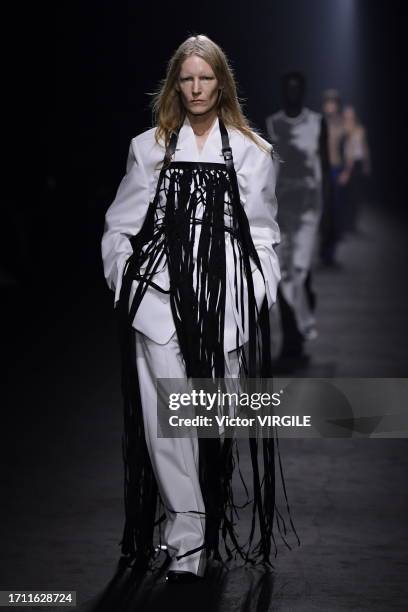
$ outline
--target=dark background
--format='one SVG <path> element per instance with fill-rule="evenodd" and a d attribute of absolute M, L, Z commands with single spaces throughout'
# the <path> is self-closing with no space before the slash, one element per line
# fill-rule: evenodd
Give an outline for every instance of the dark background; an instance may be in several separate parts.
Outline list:
<path fill-rule="evenodd" d="M 308 80 L 307 105 L 319 111 L 322 89 L 338 87 L 345 102 L 354 103 L 367 129 L 373 164 L 367 228 L 341 252 L 341 273 L 317 272 L 319 338 L 312 349 L 312 376 L 407 377 L 407 221 L 406 204 L 407 80 L 405 2 L 394 0 L 302 0 L 166 3 L 90 0 L 62 3 L 55 7 L 12 5 L 3 25 L 10 39 L 3 52 L 3 224 L 0 244 L 1 338 L 7 379 L 2 401 L 1 445 L 2 485 L 0 553 L 1 588 L 77 589 L 81 603 L 104 589 L 111 577 L 118 557 L 123 515 L 122 488 L 120 362 L 113 311 L 113 298 L 104 281 L 100 253 L 104 216 L 124 173 L 130 139 L 151 126 L 150 99 L 175 48 L 190 34 L 205 33 L 221 45 L 231 60 L 249 119 L 263 131 L 265 117 L 280 108 L 279 75 L 287 69 L 303 69 Z M 289 491 L 303 543 L 299 553 L 284 554 L 277 580 L 275 610 L 322 610 L 385 610 L 406 608 L 407 542 L 407 440 L 329 440 L 295 441 L 284 451 Z M 240 576 L 232 574 L 225 611 L 244 596 Z"/>
<path fill-rule="evenodd" d="M 191 33 L 205 33 L 219 43 L 230 57 L 248 116 L 255 126 L 263 130 L 265 117 L 280 107 L 279 74 L 288 69 L 303 69 L 308 81 L 307 105 L 319 111 L 323 88 L 338 87 L 344 101 L 354 103 L 368 131 L 373 161 L 372 201 L 386 209 L 388 214 L 405 214 L 406 69 L 404 3 L 397 0 L 300 0 L 243 2 L 171 3 L 147 3 L 102 0 L 64 3 L 49 13 L 42 7 L 28 10 L 15 7 L 9 23 L 14 33 L 5 68 L 10 83 L 5 99 L 9 107 L 4 115 L 8 165 L 5 180 L 7 234 L 1 248 L 3 267 L 25 277 L 38 277 L 32 257 L 41 265 L 52 265 L 77 279 L 83 274 L 88 282 L 102 278 L 99 248 L 104 212 L 112 200 L 124 170 L 130 138 L 151 126 L 150 96 L 164 75 L 166 63 L 177 46 Z M 55 256 L 50 263 L 50 250 Z"/>

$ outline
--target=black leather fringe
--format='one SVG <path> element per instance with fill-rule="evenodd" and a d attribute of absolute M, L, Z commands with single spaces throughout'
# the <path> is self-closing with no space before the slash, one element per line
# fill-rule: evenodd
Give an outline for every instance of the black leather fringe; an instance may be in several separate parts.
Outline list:
<path fill-rule="evenodd" d="M 125 510 L 126 518 L 121 551 L 142 567 L 147 567 L 155 555 L 153 540 L 156 521 L 158 490 L 145 441 L 138 378 L 135 362 L 133 319 L 148 287 L 163 291 L 154 281 L 155 274 L 167 264 L 170 278 L 170 302 L 187 377 L 219 380 L 225 375 L 224 328 L 226 289 L 226 269 L 225 236 L 229 235 L 235 258 L 235 302 L 244 325 L 247 306 L 249 335 L 247 354 L 240 348 L 241 374 L 250 378 L 271 378 L 269 317 L 266 297 L 258 313 L 254 292 L 251 268 L 251 259 L 262 269 L 251 235 L 247 217 L 237 194 L 236 178 L 224 164 L 175 162 L 162 166 L 155 198 L 150 205 L 141 232 L 131 239 L 133 251 L 124 272 L 118 310 L 122 357 L 122 388 L 124 399 L 124 421 L 123 454 L 125 466 Z M 275 522 L 286 546 L 287 525 L 275 505 L 275 451 L 280 452 L 273 438 L 262 439 L 250 438 L 249 444 L 253 475 L 253 487 L 252 514 L 250 534 L 244 546 L 239 541 L 235 527 L 239 514 L 233 497 L 232 476 L 239 460 L 237 441 L 230 438 L 199 438 L 199 475 L 205 506 L 206 523 L 205 546 L 208 555 L 221 560 L 220 534 L 228 560 L 237 554 L 246 562 L 270 563 L 272 541 L 277 552 L 273 531 Z M 282 481 L 291 528 L 297 536 L 290 514 L 279 454 L 279 474 Z M 128 304 L 133 280 L 139 281 L 130 310 Z M 245 278 L 247 285 L 247 305 L 243 288 Z M 260 540 L 253 544 L 257 526 Z M 195 261 L 193 249 L 198 244 Z"/>

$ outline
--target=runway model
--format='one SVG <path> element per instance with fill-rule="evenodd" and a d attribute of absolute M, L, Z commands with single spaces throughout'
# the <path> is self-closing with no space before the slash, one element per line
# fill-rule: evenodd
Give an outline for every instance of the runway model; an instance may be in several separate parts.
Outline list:
<path fill-rule="evenodd" d="M 371 171 L 370 152 L 367 140 L 366 130 L 359 120 L 353 106 L 347 105 L 343 110 L 344 142 L 343 148 L 344 154 L 344 169 L 339 178 L 339 182 L 344 188 L 344 204 L 345 208 L 344 223 L 344 232 L 354 232 L 358 230 L 358 224 L 359 212 L 364 196 L 366 181 Z"/>
<path fill-rule="evenodd" d="M 336 89 L 328 89 L 323 92 L 323 115 L 327 124 L 330 177 L 330 195 L 325 203 L 322 222 L 320 257 L 322 264 L 329 267 L 338 267 L 336 256 L 337 247 L 343 235 L 345 214 L 344 197 L 344 189 L 342 183 L 342 179 L 344 168 L 344 140 L 345 136 L 344 125 L 344 119 L 342 113 L 342 103 L 339 93 Z"/>
<path fill-rule="evenodd" d="M 323 187 L 327 184 L 328 170 L 327 136 L 325 122 L 321 115 L 304 106 L 305 86 L 304 76 L 298 72 L 291 72 L 284 75 L 281 80 L 283 109 L 267 118 L 266 125 L 268 134 L 276 147 L 282 162 L 276 164 L 278 174 L 276 191 L 279 204 L 278 221 L 281 232 L 281 243 L 277 251 L 281 267 L 282 279 L 279 289 L 279 301 L 283 332 L 283 342 L 279 360 L 280 365 L 293 369 L 304 364 L 307 358 L 304 351 L 304 341 L 316 336 L 315 305 L 315 298 L 310 285 L 313 257 L 317 240 L 323 200 Z"/>
<path fill-rule="evenodd" d="M 102 243 L 104 270 L 108 284 L 115 293 L 115 303 L 120 317 L 123 360 L 123 388 L 125 400 L 125 433 L 124 437 L 126 521 L 121 550 L 143 568 L 155 557 L 154 527 L 165 518 L 161 537 L 171 559 L 167 576 L 170 582 L 186 582 L 204 576 L 207 558 L 221 559 L 220 542 L 224 541 L 226 555 L 268 562 L 271 551 L 275 506 L 274 439 L 249 439 L 253 472 L 253 529 L 258 526 L 259 540 L 255 545 L 252 529 L 246 547 L 238 539 L 231 481 L 237 442 L 231 438 L 161 438 L 157 437 L 156 379 L 164 378 L 184 379 L 271 376 L 268 308 L 275 302 L 280 273 L 274 246 L 280 239 L 276 221 L 275 176 L 270 145 L 250 128 L 238 102 L 234 78 L 223 51 L 206 36 L 190 36 L 171 57 L 165 79 L 154 101 L 156 126 L 131 140 L 126 174 L 108 211 Z M 266 470 L 259 472 L 258 457 Z"/>

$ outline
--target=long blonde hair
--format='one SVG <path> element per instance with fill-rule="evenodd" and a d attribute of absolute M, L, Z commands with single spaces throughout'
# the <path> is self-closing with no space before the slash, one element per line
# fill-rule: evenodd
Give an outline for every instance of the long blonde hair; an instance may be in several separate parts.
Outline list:
<path fill-rule="evenodd" d="M 232 69 L 224 52 L 218 45 L 205 35 L 196 35 L 188 38 L 177 49 L 168 63 L 166 75 L 152 101 L 153 117 L 156 128 L 155 137 L 157 142 L 164 140 L 166 146 L 173 132 L 177 130 L 184 120 L 186 113 L 176 87 L 182 64 L 186 58 L 192 55 L 197 55 L 207 62 L 211 67 L 218 81 L 221 92 L 218 102 L 218 115 L 227 127 L 235 128 L 250 139 L 266 152 L 270 152 L 270 146 L 265 144 L 258 136 L 256 130 L 251 127 L 243 112 L 237 93 L 236 85 Z"/>

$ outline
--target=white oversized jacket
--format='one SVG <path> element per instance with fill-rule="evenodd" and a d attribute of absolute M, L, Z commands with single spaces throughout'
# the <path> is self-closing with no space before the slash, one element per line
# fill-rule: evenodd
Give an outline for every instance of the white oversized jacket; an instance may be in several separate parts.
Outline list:
<path fill-rule="evenodd" d="M 115 198 L 105 215 L 105 228 L 102 240 L 102 254 L 105 277 L 109 286 L 115 293 L 115 307 L 119 298 L 123 269 L 133 250 L 129 238 L 140 231 L 149 205 L 154 197 L 165 150 L 163 145 L 156 143 L 154 127 L 132 139 L 127 162 L 127 172 L 120 184 Z M 241 198 L 249 223 L 252 238 L 261 262 L 265 284 L 254 263 L 253 272 L 255 295 L 259 306 L 266 292 L 269 308 L 275 302 L 280 273 L 278 260 L 273 247 L 280 239 L 279 229 L 275 220 L 277 209 L 275 193 L 275 171 L 271 155 L 263 151 L 252 141 L 237 130 L 228 127 L 228 131 Z M 164 294 L 149 286 L 133 321 L 133 327 L 158 343 L 165 344 L 176 331 L 171 311 L 169 294 Z M 179 133 L 176 151 L 171 161 L 224 163 L 218 118 L 214 123 L 201 152 L 198 151 L 195 135 L 187 116 Z M 236 326 L 240 331 L 240 344 L 247 340 L 247 327 L 243 330 L 234 301 L 234 264 L 232 248 L 227 234 L 226 239 L 226 258 L 227 280 L 224 340 L 224 351 L 236 349 Z M 168 272 L 166 267 L 155 276 L 155 283 L 165 289 L 169 288 Z M 134 280 L 131 295 L 132 300 L 137 284 Z"/>

